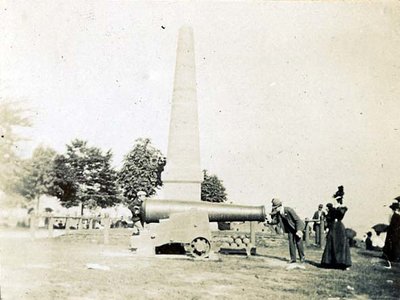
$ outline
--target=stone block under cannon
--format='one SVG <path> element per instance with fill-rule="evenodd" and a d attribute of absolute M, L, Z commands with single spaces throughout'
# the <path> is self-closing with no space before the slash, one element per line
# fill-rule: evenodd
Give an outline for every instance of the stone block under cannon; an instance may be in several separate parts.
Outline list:
<path fill-rule="evenodd" d="M 241 221 L 255 221 L 264 222 L 266 218 L 265 206 L 249 206 L 202 202 L 163 200 L 145 200 L 142 204 L 140 211 L 140 217 L 142 224 L 157 223 L 142 231 L 140 235 L 132 236 L 131 241 L 131 248 L 136 250 L 137 254 L 148 255 L 154 255 L 163 249 L 176 247 L 182 249 L 181 254 L 189 254 L 195 257 L 208 257 L 211 250 L 211 237 L 210 222 Z M 253 248 L 255 244 L 247 243 L 243 247 Z"/>

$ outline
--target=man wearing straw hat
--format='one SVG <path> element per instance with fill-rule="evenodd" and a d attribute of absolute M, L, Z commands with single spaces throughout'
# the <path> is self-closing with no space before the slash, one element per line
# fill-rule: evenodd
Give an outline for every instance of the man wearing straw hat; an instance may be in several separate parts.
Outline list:
<path fill-rule="evenodd" d="M 288 233 L 289 246 L 290 258 L 290 263 L 296 263 L 296 247 L 299 254 L 300 260 L 301 262 L 305 262 L 305 258 L 303 244 L 302 240 L 304 227 L 304 223 L 292 208 L 283 206 L 281 201 L 277 198 L 272 198 L 272 207 L 271 216 L 273 221 L 268 224 L 276 224 L 280 223 L 282 228 L 283 228 L 284 232 Z"/>
<path fill-rule="evenodd" d="M 313 227 L 313 229 L 315 233 L 315 244 L 317 245 L 321 245 L 321 237 L 323 233 L 321 233 L 321 220 L 325 218 L 325 213 L 323 210 L 323 205 L 319 203 L 318 210 L 314 212 L 313 218 L 314 222 Z"/>

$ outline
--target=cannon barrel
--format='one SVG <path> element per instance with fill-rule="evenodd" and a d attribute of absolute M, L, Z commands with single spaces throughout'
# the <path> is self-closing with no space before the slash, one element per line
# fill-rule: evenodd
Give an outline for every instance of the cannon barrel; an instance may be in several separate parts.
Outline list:
<path fill-rule="evenodd" d="M 173 213 L 188 212 L 192 210 L 207 212 L 210 222 L 239 221 L 265 221 L 266 217 L 265 208 L 264 206 L 254 206 L 236 205 L 205 202 L 182 201 L 170 200 L 146 200 L 142 203 L 140 215 L 142 222 L 151 223 L 159 222 L 159 220 L 166 219 Z"/>

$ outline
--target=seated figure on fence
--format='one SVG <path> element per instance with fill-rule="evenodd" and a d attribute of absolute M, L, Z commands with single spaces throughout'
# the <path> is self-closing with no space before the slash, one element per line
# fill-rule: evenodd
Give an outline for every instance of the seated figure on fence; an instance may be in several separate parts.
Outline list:
<path fill-rule="evenodd" d="M 141 230 L 143 229 L 143 227 L 141 223 L 140 214 L 141 210 L 141 206 L 147 195 L 145 191 L 141 191 L 137 192 L 137 198 L 133 201 L 132 205 L 133 209 L 131 209 L 132 211 L 133 217 L 132 215 L 133 226 L 134 232 L 133 230 L 133 235 L 139 235 Z"/>

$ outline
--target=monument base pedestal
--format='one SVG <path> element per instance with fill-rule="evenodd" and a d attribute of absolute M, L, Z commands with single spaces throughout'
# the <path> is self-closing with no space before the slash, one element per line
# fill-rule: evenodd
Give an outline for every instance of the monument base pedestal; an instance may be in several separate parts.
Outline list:
<path fill-rule="evenodd" d="M 180 182 L 176 181 L 172 182 L 164 181 L 163 186 L 163 199 L 175 200 L 190 201 L 201 201 L 201 182 Z"/>

